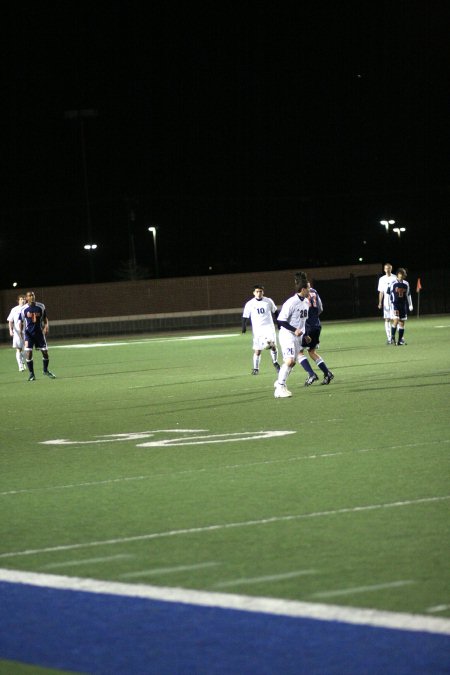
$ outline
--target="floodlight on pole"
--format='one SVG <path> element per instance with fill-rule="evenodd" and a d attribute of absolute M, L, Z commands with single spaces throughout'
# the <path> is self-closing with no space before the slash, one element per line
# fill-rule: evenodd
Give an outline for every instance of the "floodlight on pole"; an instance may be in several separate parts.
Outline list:
<path fill-rule="evenodd" d="M 393 232 L 395 232 L 398 236 L 400 239 L 402 233 L 406 231 L 406 228 L 404 227 L 396 227 L 398 228 L 393 228 Z"/>
<path fill-rule="evenodd" d="M 150 226 L 152 227 L 148 227 L 148 231 L 152 233 L 153 239 L 154 261 L 155 278 L 158 278 L 159 275 L 158 268 L 157 243 L 157 226 Z"/>
<path fill-rule="evenodd" d="M 385 227 L 387 234 L 389 231 L 389 226 L 395 224 L 395 220 L 389 219 L 391 220 L 381 220 L 380 223 L 382 225 Z"/>
<path fill-rule="evenodd" d="M 97 244 L 85 244 L 84 247 L 85 250 L 93 250 L 97 249 Z"/>
<path fill-rule="evenodd" d="M 92 237 L 92 226 L 91 209 L 89 188 L 86 147 L 85 130 L 84 126 L 86 119 L 95 118 L 98 116 L 98 111 L 94 109 L 83 109 L 79 110 L 68 110 L 63 113 L 66 120 L 73 121 L 79 124 L 80 133 L 81 153 L 83 174 L 84 190 L 86 214 L 86 224 L 87 230 L 86 235 L 90 240 Z M 95 273 L 93 261 L 90 257 L 90 281 L 95 282 Z"/>

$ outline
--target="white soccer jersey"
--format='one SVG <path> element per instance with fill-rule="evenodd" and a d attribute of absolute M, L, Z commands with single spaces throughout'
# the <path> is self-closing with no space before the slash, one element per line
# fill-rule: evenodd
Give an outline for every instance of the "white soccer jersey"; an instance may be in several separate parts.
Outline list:
<path fill-rule="evenodd" d="M 307 319 L 310 306 L 308 298 L 301 298 L 297 293 L 284 303 L 277 318 L 278 321 L 285 321 L 295 328 L 299 328 L 304 334 L 305 330 L 305 323 Z M 296 360 L 298 356 L 302 351 L 302 337 L 289 330 L 282 326 L 279 332 L 279 340 L 284 360 L 291 359 Z"/>
<path fill-rule="evenodd" d="M 13 321 L 13 340 L 12 347 L 18 349 L 23 349 L 24 344 L 23 340 L 24 340 L 23 330 L 21 333 L 20 331 L 19 318 L 21 313 L 22 307 L 21 305 L 17 305 L 16 307 L 12 308 L 7 318 L 8 323 Z"/>
<path fill-rule="evenodd" d="M 308 298 L 302 298 L 297 294 L 288 299 L 283 305 L 278 316 L 278 321 L 287 321 L 291 326 L 304 330 L 305 323 L 307 318 L 310 305 Z M 284 327 L 282 330 L 286 330 Z"/>
<path fill-rule="evenodd" d="M 14 326 L 14 332 L 15 332 L 20 335 L 19 317 L 22 309 L 22 305 L 18 305 L 11 309 L 11 310 L 7 318 L 8 323 L 9 322 L 13 322 Z"/>
<path fill-rule="evenodd" d="M 383 302 L 384 310 L 389 311 L 391 308 L 390 287 L 398 280 L 394 274 L 389 275 L 389 276 L 385 274 L 379 278 L 378 287 L 378 292 L 383 292 Z"/>
<path fill-rule="evenodd" d="M 243 312 L 243 318 L 250 319 L 252 326 L 252 330 L 254 334 L 259 334 L 264 333 L 267 329 L 274 330 L 274 326 L 272 314 L 276 312 L 277 308 L 274 302 L 271 298 L 263 297 L 259 300 L 253 298 L 245 304 Z"/>

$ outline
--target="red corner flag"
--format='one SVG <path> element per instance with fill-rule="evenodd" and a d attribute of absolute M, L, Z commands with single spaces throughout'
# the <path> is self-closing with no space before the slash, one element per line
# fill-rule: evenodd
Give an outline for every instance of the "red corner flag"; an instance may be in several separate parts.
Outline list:
<path fill-rule="evenodd" d="M 419 293 L 421 291 L 422 287 L 420 278 L 417 279 L 416 293 Z"/>

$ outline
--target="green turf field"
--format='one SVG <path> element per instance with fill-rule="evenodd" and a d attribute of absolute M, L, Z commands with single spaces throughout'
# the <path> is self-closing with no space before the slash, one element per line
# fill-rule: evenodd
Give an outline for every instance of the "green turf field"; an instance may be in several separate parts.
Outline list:
<path fill-rule="evenodd" d="M 39 355 L 35 356 L 37 381 L 28 383 L 26 374 L 18 372 L 12 348 L 0 349 L 1 433 L 1 508 L 0 567 L 4 568 L 99 579 L 272 597 L 449 617 L 449 430 L 450 316 L 408 320 L 405 347 L 386 347 L 382 320 L 324 324 L 320 352 L 336 376 L 330 386 L 303 387 L 306 374 L 297 366 L 288 381 L 292 399 L 273 399 L 274 370 L 268 353 L 263 354 L 260 376 L 251 377 L 251 335 L 224 331 L 196 334 L 193 340 L 180 333 L 76 344 L 50 342 L 50 367 L 58 379 L 42 378 Z"/>

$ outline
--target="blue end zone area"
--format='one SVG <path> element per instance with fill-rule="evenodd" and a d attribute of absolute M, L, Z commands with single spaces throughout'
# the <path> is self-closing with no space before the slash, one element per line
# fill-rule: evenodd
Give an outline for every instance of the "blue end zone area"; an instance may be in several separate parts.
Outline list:
<path fill-rule="evenodd" d="M 450 638 L 446 636 L 274 615 L 69 590 L 58 590 L 0 581 L 0 658 L 51 668 L 106 675 L 151 675 L 214 674 L 303 675 L 437 675 L 450 672 Z"/>

